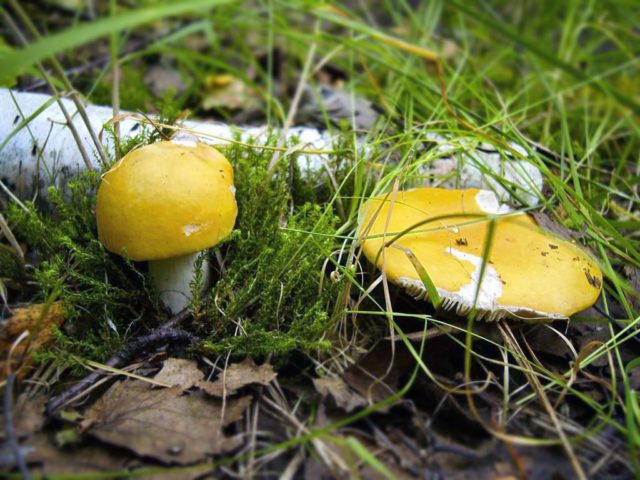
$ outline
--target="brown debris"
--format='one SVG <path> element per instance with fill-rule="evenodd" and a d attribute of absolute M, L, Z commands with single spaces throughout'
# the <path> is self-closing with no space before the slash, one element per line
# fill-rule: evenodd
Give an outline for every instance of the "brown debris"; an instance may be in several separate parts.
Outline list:
<path fill-rule="evenodd" d="M 85 423 L 91 424 L 87 432 L 103 442 L 129 449 L 139 456 L 152 458 L 166 464 L 186 465 L 201 461 L 212 455 L 230 451 L 238 447 L 240 443 L 239 439 L 226 436 L 221 429 L 240 419 L 252 400 L 249 396 L 226 400 L 223 410 L 222 402 L 210 399 L 201 394 L 183 395 L 183 388 L 153 389 L 143 381 L 120 381 L 111 387 L 86 413 Z"/>
<path fill-rule="evenodd" d="M 46 399 L 45 395 L 39 395 L 32 397 L 25 392 L 18 397 L 11 413 L 17 439 L 21 439 L 41 430 L 44 424 L 44 407 Z M 0 428 L 0 440 L 6 440 L 4 428 Z M 4 418 L 2 418 L 2 425 L 4 425 Z"/>
<path fill-rule="evenodd" d="M 58 301 L 50 304 L 34 304 L 23 307 L 14 308 L 12 316 L 0 324 L 0 377 L 0 381 L 5 380 L 8 370 L 14 371 L 18 378 L 23 378 L 30 370 L 32 363 L 30 354 L 47 345 L 53 338 L 54 327 L 60 327 L 64 320 L 64 308 L 62 302 Z M 13 346 L 16 341 L 24 332 L 28 332 L 28 337 L 23 339 L 19 344 Z M 10 364 L 6 360 L 9 356 L 12 347 Z"/>
<path fill-rule="evenodd" d="M 245 386 L 252 384 L 266 385 L 276 378 L 277 374 L 273 369 L 272 365 L 266 363 L 258 366 L 254 363 L 252 359 L 248 358 L 239 363 L 229 365 L 224 372 L 220 373 L 219 377 L 215 382 L 207 381 L 199 381 L 195 385 L 211 396 L 220 397 L 232 395 Z"/>
<path fill-rule="evenodd" d="M 356 409 L 367 405 L 367 401 L 358 393 L 350 389 L 348 385 L 340 378 L 331 378 L 328 377 L 312 379 L 317 392 L 324 398 L 331 396 L 338 407 L 348 413 Z"/>
<path fill-rule="evenodd" d="M 185 390 L 191 388 L 204 378 L 203 372 L 198 369 L 196 362 L 190 360 L 174 358 L 168 358 L 164 363 L 162 369 L 155 375 L 154 380 L 159 381 L 174 386 L 178 386 Z"/>

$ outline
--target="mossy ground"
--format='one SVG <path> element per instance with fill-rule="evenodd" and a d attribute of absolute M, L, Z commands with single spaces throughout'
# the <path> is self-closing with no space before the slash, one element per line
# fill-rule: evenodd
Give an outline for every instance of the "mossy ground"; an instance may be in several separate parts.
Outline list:
<path fill-rule="evenodd" d="M 224 243 L 207 252 L 203 260 L 212 263 L 215 278 L 211 288 L 201 294 L 199 285 L 193 285 L 195 299 L 192 305 L 195 321 L 192 327 L 203 340 L 201 347 L 210 352 L 257 356 L 281 356 L 295 351 L 321 351 L 329 349 L 332 305 L 342 284 L 326 280 L 325 261 L 336 247 L 334 236 L 339 223 L 327 196 L 322 173 L 300 169 L 296 155 L 283 158 L 274 172 L 267 177 L 267 168 L 274 151 L 233 146 L 223 151 L 234 167 L 239 214 L 234 231 Z M 94 214 L 94 193 L 100 180 L 100 172 L 94 172 L 70 183 L 65 193 L 52 188 L 48 192 L 51 209 L 43 211 L 28 202 L 26 211 L 16 204 L 9 205 L 7 217 L 16 235 L 38 259 L 31 274 L 37 301 L 60 299 L 67 307 L 67 319 L 54 348 L 39 354 L 42 359 L 52 358 L 66 362 L 74 356 L 102 361 L 120 348 L 130 337 L 160 324 L 167 316 L 146 276 L 144 263 L 134 263 L 106 251 L 98 239 Z M 2 255 L 0 269 L 16 281 L 25 273 L 17 268 L 14 256 Z M 127 142 L 131 145 L 153 140 L 148 134 Z"/>

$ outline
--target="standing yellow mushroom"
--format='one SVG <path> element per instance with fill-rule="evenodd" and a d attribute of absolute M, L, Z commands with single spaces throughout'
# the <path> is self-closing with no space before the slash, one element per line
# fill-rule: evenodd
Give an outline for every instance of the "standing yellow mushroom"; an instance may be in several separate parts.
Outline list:
<path fill-rule="evenodd" d="M 217 244 L 232 232 L 237 213 L 232 167 L 225 157 L 212 147 L 199 143 L 188 145 L 165 141 L 142 147 L 131 152 L 114 165 L 104 176 L 98 190 L 96 204 L 96 215 L 99 238 L 108 250 L 136 261 L 149 261 L 149 272 L 167 309 L 174 314 L 187 307 L 192 298 L 190 285 L 195 275 L 194 265 L 200 252 Z M 208 269 L 205 261 L 202 274 L 206 284 L 208 277 Z"/>
<path fill-rule="evenodd" d="M 390 194 L 371 198 L 362 208 L 360 214 L 360 232 L 365 256 L 385 271 L 390 281 L 401 286 L 416 298 L 427 298 L 426 289 L 407 253 L 411 253 L 425 269 L 439 293 L 443 307 L 464 315 L 475 307 L 479 316 L 494 320 L 504 317 L 558 319 L 565 318 L 592 305 L 602 289 L 602 273 L 592 258 L 576 245 L 544 232 L 528 214 L 510 212 L 510 208 L 499 204 L 494 192 L 473 189 L 455 190 L 423 188 Z M 481 282 L 484 246 L 489 240 L 489 215 L 494 219 L 493 239 Z M 402 231 L 408 232 L 391 242 Z"/>

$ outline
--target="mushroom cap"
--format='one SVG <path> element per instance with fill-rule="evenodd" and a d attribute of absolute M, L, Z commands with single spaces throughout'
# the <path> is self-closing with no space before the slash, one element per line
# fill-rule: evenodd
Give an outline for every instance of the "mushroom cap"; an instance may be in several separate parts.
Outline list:
<path fill-rule="evenodd" d="M 214 246 L 227 236 L 233 228 L 237 213 L 232 167 L 226 158 L 214 148 L 200 143 L 189 145 L 163 141 L 133 150 L 115 164 L 103 177 L 97 193 L 96 215 L 99 238 L 108 250 L 136 261 L 164 259 L 189 254 Z"/>
<path fill-rule="evenodd" d="M 501 206 L 493 192 L 474 189 L 456 190 L 421 188 L 392 194 L 373 197 L 360 210 L 360 233 L 365 256 L 379 268 L 383 268 L 390 281 L 403 287 L 416 298 L 427 298 L 426 290 L 407 254 L 411 252 L 425 269 L 441 296 L 443 307 L 465 315 L 473 308 L 481 272 L 485 243 L 488 239 L 489 214 L 495 217 L 492 244 L 475 307 L 479 317 L 494 319 L 509 317 L 528 319 L 542 318 L 547 319 L 565 318 L 592 305 L 596 300 L 602 288 L 602 273 L 593 259 L 575 244 L 551 235 L 541 229 L 529 215 L 521 213 L 497 216 L 510 211 L 509 207 Z M 395 247 L 387 245 L 397 234 L 408 229 L 412 230 L 394 241 Z M 384 256 L 380 253 L 385 243 Z"/>

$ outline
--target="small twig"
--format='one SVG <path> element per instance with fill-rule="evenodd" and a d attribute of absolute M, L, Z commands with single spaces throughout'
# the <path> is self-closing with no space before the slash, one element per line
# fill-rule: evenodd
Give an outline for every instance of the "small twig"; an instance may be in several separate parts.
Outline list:
<path fill-rule="evenodd" d="M 613 316 L 609 314 L 596 304 L 592 307 L 605 318 L 609 321 L 616 333 L 621 333 L 624 328 Z M 633 341 L 640 343 L 640 338 L 637 333 L 630 337 Z"/>
<path fill-rule="evenodd" d="M 6 440 L 14 455 L 15 460 L 23 479 L 28 480 L 30 477 L 25 460 L 21 452 L 13 422 L 12 412 L 13 400 L 13 394 L 15 379 L 15 374 L 11 373 L 6 379 L 3 406 L 3 412 L 5 423 L 5 430 Z"/>
<path fill-rule="evenodd" d="M 120 115 L 120 95 L 119 91 L 120 69 L 118 58 L 118 37 L 117 33 L 113 33 L 110 40 L 112 71 L 112 99 L 113 117 L 116 118 Z M 114 126 L 114 130 L 117 144 L 120 145 L 120 122 L 116 122 Z M 110 0 L 110 13 L 113 18 L 116 14 L 117 4 L 116 0 Z M 119 148 L 116 148 L 114 154 L 115 160 L 119 160 Z"/>
<path fill-rule="evenodd" d="M 172 318 L 165 324 L 146 335 L 139 337 L 114 355 L 104 365 L 108 367 L 117 368 L 129 362 L 139 354 L 166 343 L 172 344 L 179 343 L 193 344 L 197 339 L 195 335 L 174 327 L 180 322 L 188 317 L 189 313 L 184 311 Z M 97 369 L 59 395 L 51 399 L 47 405 L 47 413 L 52 416 L 64 405 L 78 398 L 108 372 Z"/>
<path fill-rule="evenodd" d="M 439 444 L 435 444 L 430 447 L 430 451 L 434 454 L 439 453 L 447 453 L 457 455 L 463 458 L 471 463 L 478 463 L 481 459 L 478 455 L 465 449 L 464 448 L 450 445 Z"/>

